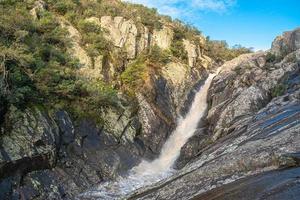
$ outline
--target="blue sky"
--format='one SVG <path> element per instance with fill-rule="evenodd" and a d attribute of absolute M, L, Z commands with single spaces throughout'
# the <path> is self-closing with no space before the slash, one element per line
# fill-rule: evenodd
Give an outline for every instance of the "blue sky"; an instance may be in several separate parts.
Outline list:
<path fill-rule="evenodd" d="M 283 31 L 288 31 L 300 26 L 300 0 L 126 0 L 135 3 L 140 3 L 150 7 L 156 7 L 161 14 L 169 15 L 195 26 L 206 35 L 210 36 L 212 39 L 225 40 L 230 44 L 228 45 L 240 44 L 247 47 L 254 47 L 256 51 L 262 49 L 264 50 L 269 49 L 273 40 L 277 35 L 281 35 Z"/>

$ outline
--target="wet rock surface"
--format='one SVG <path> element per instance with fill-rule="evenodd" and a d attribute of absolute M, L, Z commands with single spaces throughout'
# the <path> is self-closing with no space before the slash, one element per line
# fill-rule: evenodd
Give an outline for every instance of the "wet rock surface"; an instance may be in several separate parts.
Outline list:
<path fill-rule="evenodd" d="M 296 166 L 298 165 L 296 161 L 288 158 L 284 155 L 292 153 L 299 152 L 300 148 L 299 144 L 300 116 L 300 112 L 299 91 L 289 95 L 290 101 L 284 101 L 285 97 L 279 98 L 269 103 L 267 107 L 261 110 L 255 115 L 238 122 L 239 126 L 230 134 L 217 141 L 208 147 L 203 149 L 199 157 L 182 169 L 172 177 L 153 186 L 139 190 L 134 194 L 127 198 L 134 199 L 189 199 L 197 196 L 202 193 L 221 186 L 247 176 L 278 168 Z"/>
<path fill-rule="evenodd" d="M 268 172 L 242 179 L 237 181 L 218 188 L 212 190 L 208 192 L 193 198 L 193 200 L 218 200 L 233 199 L 250 200 L 254 199 L 271 200 L 279 200 L 286 199 L 295 200 L 299 198 L 300 194 L 300 168 L 293 168 L 284 170 Z"/>
<path fill-rule="evenodd" d="M 182 149 L 176 168 L 183 168 L 169 178 L 146 188 L 139 189 L 126 198 L 133 199 L 257 199 L 288 199 L 299 198 L 299 159 L 297 155 L 300 150 L 299 142 L 300 132 L 300 67 L 298 54 L 299 50 L 295 50 L 285 56 L 271 62 L 267 58 L 267 53 L 261 52 L 243 55 L 223 65 L 220 73 L 213 81 L 208 98 L 210 105 L 206 123 L 204 127 L 208 128 L 207 134 L 196 133 Z M 273 181 L 270 185 L 266 183 Z"/>
<path fill-rule="evenodd" d="M 193 89 L 207 77 L 207 70 L 210 66 L 211 60 L 203 55 L 203 47 L 199 44 L 194 44 L 189 50 L 198 52 L 193 57 L 194 62 L 192 66 L 179 60 L 169 66 L 162 66 L 162 71 L 151 75 L 151 83 L 148 90 L 144 91 L 136 105 L 120 109 L 113 107 L 103 108 L 98 117 L 102 119 L 101 123 L 95 123 L 93 119 L 74 120 L 69 112 L 62 110 L 53 110 L 49 111 L 41 107 L 28 108 L 24 111 L 15 112 L 10 108 L 9 112 L 13 114 L 10 127 L 1 127 L 4 120 L 1 113 L 8 113 L 0 104 L 0 199 L 69 199 L 103 181 L 110 180 L 126 172 L 144 158 L 152 159 L 157 157 L 163 144 L 174 128 L 178 116 L 182 108 L 187 107 L 192 98 L 187 98 Z M 67 30 L 71 45 L 66 51 L 79 61 L 78 75 L 83 81 L 104 80 L 113 82 L 126 67 L 128 63 L 150 47 L 156 45 L 164 49 L 170 48 L 174 34 L 171 26 L 164 26 L 159 30 L 150 31 L 146 26 L 120 16 L 90 16 L 84 20 L 95 24 L 106 30 L 104 35 L 112 44 L 114 50 L 111 56 L 114 63 L 102 55 L 91 58 L 82 43 L 83 39 L 76 27 L 65 17 L 53 12 L 62 27 Z M 32 18 L 39 19 L 39 12 L 52 12 L 44 1 L 37 1 L 31 11 Z M 127 55 L 119 59 L 120 50 Z M 173 73 L 175 67 L 177 72 Z"/>
<path fill-rule="evenodd" d="M 56 161 L 57 147 L 59 143 L 59 133 L 58 128 L 55 123 L 51 120 L 47 114 L 37 109 L 28 109 L 22 112 L 16 110 L 8 117 L 11 121 L 11 132 L 8 134 L 5 133 L 1 138 L 0 145 L 0 177 L 7 177 L 14 174 L 22 175 L 22 174 L 32 170 L 36 170 L 53 167 Z"/>
<path fill-rule="evenodd" d="M 299 29 L 285 33 L 274 41 L 270 51 L 243 55 L 223 65 L 220 74 L 213 80 L 208 97 L 209 105 L 207 118 L 200 123 L 197 131 L 182 149 L 175 168 L 180 170 L 168 179 L 137 191 L 126 198 L 133 199 L 240 199 L 245 192 L 254 198 L 274 199 L 299 197 L 299 159 L 294 153 L 300 152 L 300 60 Z M 9 126 L 0 129 L 0 199 L 73 199 L 76 195 L 105 181 L 110 180 L 124 174 L 144 158 L 153 159 L 159 155 L 162 146 L 174 128 L 178 116 L 184 116 L 197 90 L 206 78 L 212 61 L 203 54 L 203 44 L 185 40 L 184 47 L 188 55 L 188 63 L 172 62 L 162 67 L 161 73 L 152 75 L 149 90 L 139 94 L 136 107 L 124 107 L 120 110 L 113 107 L 104 108 L 99 115 L 104 121 L 100 124 L 90 119 L 83 119 L 75 123 L 67 112 L 62 110 L 51 113 L 42 108 L 32 107 L 22 111 L 9 107 Z M 151 45 L 157 45 L 163 49 L 170 48 L 174 32 L 166 26 L 159 30 L 149 31 L 147 27 L 137 27 L 133 20 L 128 20 L 120 16 L 104 16 L 100 18 L 93 17 L 85 19 L 107 29 L 109 39 L 117 49 L 125 49 L 128 60 L 118 60 L 124 69 L 127 63 Z M 81 35 L 67 19 L 60 18 L 61 26 L 65 27 L 69 33 L 72 45 L 69 52 L 80 61 L 79 73 L 86 81 L 106 77 L 110 80 L 117 75 L 118 68 L 99 56 L 92 65 L 91 59 L 81 45 Z M 48 9 L 42 1 L 38 1 L 31 11 L 33 17 L 38 18 L 38 11 Z M 0 104 L 0 114 L 8 113 Z M 276 59 L 270 59 L 270 54 L 274 55 Z M 0 125 L 4 121 L 1 114 Z"/>

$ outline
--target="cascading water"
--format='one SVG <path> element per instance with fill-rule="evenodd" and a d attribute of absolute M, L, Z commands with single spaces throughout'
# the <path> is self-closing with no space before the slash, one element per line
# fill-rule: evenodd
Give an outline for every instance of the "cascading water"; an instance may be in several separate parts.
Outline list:
<path fill-rule="evenodd" d="M 168 177 L 175 171 L 171 168 L 178 157 L 181 149 L 188 139 L 193 135 L 197 128 L 198 123 L 205 113 L 207 106 L 207 102 L 206 100 L 209 87 L 213 78 L 216 74 L 210 74 L 205 83 L 200 89 L 195 96 L 194 100 L 190 109 L 185 118 L 179 120 L 177 127 L 167 140 L 163 147 L 159 157 L 155 160 L 151 162 L 143 161 L 137 166 L 132 169 L 127 177 L 121 177 L 113 182 L 107 182 L 102 184 L 96 189 L 92 191 L 79 195 L 82 197 L 91 197 L 97 199 L 120 199 L 125 196 L 129 194 L 137 189 L 150 185 Z"/>

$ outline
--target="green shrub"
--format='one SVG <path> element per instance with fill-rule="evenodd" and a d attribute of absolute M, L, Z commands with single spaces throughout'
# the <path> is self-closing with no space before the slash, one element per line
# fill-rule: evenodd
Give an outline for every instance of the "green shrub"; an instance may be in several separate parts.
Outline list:
<path fill-rule="evenodd" d="M 266 56 L 266 62 L 271 63 L 273 63 L 276 59 L 276 55 L 271 53 L 272 52 L 268 52 Z"/>
<path fill-rule="evenodd" d="M 172 42 L 170 50 L 172 54 L 175 58 L 178 58 L 186 62 L 187 62 L 188 58 L 188 55 L 186 51 L 182 40 L 177 40 Z"/>
<path fill-rule="evenodd" d="M 171 52 L 170 52 L 167 50 L 163 50 L 158 46 L 156 45 L 152 47 L 148 56 L 150 62 L 153 63 L 162 64 L 164 65 L 170 62 L 171 60 Z"/>
<path fill-rule="evenodd" d="M 174 28 L 174 40 L 177 41 L 184 39 L 186 39 L 191 41 L 198 42 L 196 41 L 199 35 L 201 35 L 201 31 L 200 31 L 195 27 L 191 25 L 187 24 L 186 24 L 179 20 L 175 20 L 175 22 L 173 22 L 177 25 Z"/>
<path fill-rule="evenodd" d="M 286 84 L 278 84 L 278 85 L 274 87 L 271 91 L 271 93 L 272 97 L 276 97 L 284 95 L 284 94 L 286 91 L 288 87 Z"/>
<path fill-rule="evenodd" d="M 101 29 L 98 25 L 92 22 L 88 22 L 84 20 L 80 20 L 78 24 L 79 29 L 82 34 L 82 39 L 83 45 L 86 49 L 89 56 L 93 58 L 100 55 L 108 54 L 110 51 L 112 46 L 113 46 L 110 41 L 109 41 L 105 38 Z"/>
<path fill-rule="evenodd" d="M 121 74 L 121 80 L 124 85 L 125 85 L 127 91 L 128 90 L 136 90 L 141 87 L 146 79 L 148 74 L 147 69 L 146 60 L 144 57 L 140 57 L 135 61 L 127 66 L 126 70 Z"/>
<path fill-rule="evenodd" d="M 146 26 L 151 28 L 149 29 L 158 29 L 158 30 L 162 28 L 162 23 L 161 23 L 156 9 L 155 8 L 149 9 L 150 8 L 141 7 L 139 13 L 140 11 L 139 15 L 141 18 L 141 22 Z"/>
<path fill-rule="evenodd" d="M 14 6 L 6 7 L 4 11 L 12 14 L 8 15 L 0 15 L 0 29 L 1 33 L 0 40 L 0 61 L 1 65 L 0 76 L 2 88 L 4 88 L 1 95 L 4 97 L 8 107 L 12 105 L 19 108 L 25 107 L 29 103 L 37 103 L 44 99 L 51 103 L 53 97 L 57 97 L 63 88 L 63 94 L 70 92 L 71 88 L 66 88 L 66 82 L 70 80 L 70 73 L 67 77 L 65 74 L 68 68 L 75 68 L 76 62 L 65 52 L 70 42 L 67 38 L 66 30 L 59 27 L 59 24 L 51 12 L 41 12 L 38 20 L 33 20 L 25 6 Z M 0 12 L 4 12 L 3 8 L 0 8 Z M 49 94 L 56 94 L 52 96 Z"/>
<path fill-rule="evenodd" d="M 249 53 L 253 52 L 251 48 L 242 47 L 241 45 L 236 45 L 230 48 L 226 41 L 210 40 L 209 37 L 207 37 L 206 42 L 206 54 L 211 58 L 217 62 L 222 62 L 227 61 L 246 53 Z"/>
<path fill-rule="evenodd" d="M 54 5 L 55 12 L 56 10 L 59 14 L 64 15 L 71 10 L 75 9 L 76 5 L 76 3 L 75 5 L 72 1 L 66 0 L 62 0 L 64 1 L 57 1 Z"/>
<path fill-rule="evenodd" d="M 242 67 L 240 66 L 238 66 L 234 68 L 234 71 L 239 75 L 240 75 L 242 71 Z"/>
<path fill-rule="evenodd" d="M 80 31 L 84 33 L 99 33 L 101 32 L 101 28 L 96 24 L 94 22 L 90 22 L 85 20 L 82 20 L 78 22 L 78 26 Z"/>

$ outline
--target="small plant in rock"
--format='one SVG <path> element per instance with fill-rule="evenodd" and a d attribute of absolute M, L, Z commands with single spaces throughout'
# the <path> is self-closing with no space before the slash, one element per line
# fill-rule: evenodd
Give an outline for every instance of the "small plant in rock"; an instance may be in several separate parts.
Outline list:
<path fill-rule="evenodd" d="M 158 46 L 156 45 L 152 47 L 148 56 L 150 62 L 154 63 L 165 64 L 169 63 L 171 60 L 171 52 L 167 50 L 163 50 Z"/>
<path fill-rule="evenodd" d="M 127 66 L 126 70 L 121 74 L 121 80 L 125 89 L 128 92 L 132 94 L 134 93 L 134 91 L 141 87 L 144 83 L 147 78 L 148 74 L 146 62 L 145 63 L 146 60 L 144 56 L 141 56 L 135 61 Z"/>
<path fill-rule="evenodd" d="M 240 75 L 242 71 L 242 67 L 240 66 L 238 66 L 234 68 L 234 71 L 238 74 Z"/>
<path fill-rule="evenodd" d="M 276 97 L 284 95 L 284 94 L 286 91 L 288 87 L 286 84 L 280 84 L 278 85 L 272 89 L 271 94 L 273 98 Z"/>
<path fill-rule="evenodd" d="M 179 41 L 173 41 L 171 46 L 170 50 L 172 54 L 175 58 L 178 58 L 185 62 L 189 61 L 188 60 L 188 56 L 187 52 L 184 47 L 183 41 L 181 40 L 177 40 Z"/>
<path fill-rule="evenodd" d="M 268 52 L 266 56 L 266 62 L 270 63 L 274 63 L 272 62 L 276 61 L 276 55 L 270 52 Z"/>

